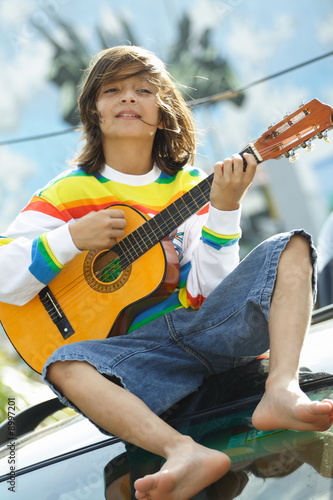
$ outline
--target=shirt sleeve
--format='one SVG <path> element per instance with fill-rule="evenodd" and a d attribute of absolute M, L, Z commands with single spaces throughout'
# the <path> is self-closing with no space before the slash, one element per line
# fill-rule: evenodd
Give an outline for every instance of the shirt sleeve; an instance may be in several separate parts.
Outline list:
<path fill-rule="evenodd" d="M 22 305 L 26 303 L 39 293 L 41 289 L 51 281 L 71 259 L 80 253 L 74 244 L 69 231 L 69 224 L 48 215 L 29 211 L 20 213 L 13 223 L 4 234 L 0 236 L 0 268 L 1 272 L 0 289 L 0 301 L 16 305 Z"/>
<path fill-rule="evenodd" d="M 239 240 L 241 236 L 240 220 L 241 209 L 233 211 L 219 211 L 209 204 L 204 210 L 193 216 L 180 228 L 176 238 L 180 258 L 181 272 L 179 299 L 184 307 L 198 308 L 212 291 L 239 263 Z"/>

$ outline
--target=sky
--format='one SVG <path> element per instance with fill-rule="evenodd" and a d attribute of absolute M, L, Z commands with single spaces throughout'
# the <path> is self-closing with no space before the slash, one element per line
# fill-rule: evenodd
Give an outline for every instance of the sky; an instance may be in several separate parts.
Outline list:
<path fill-rule="evenodd" d="M 68 129 L 69 125 L 60 117 L 61 97 L 58 87 L 48 80 L 54 49 L 41 33 L 40 27 L 64 45 L 69 42 L 57 27 L 56 19 L 60 18 L 72 24 L 92 55 L 100 49 L 96 26 L 110 28 L 118 43 L 126 43 L 126 36 L 121 29 L 119 19 L 126 19 L 139 43 L 165 59 L 177 35 L 177 27 L 184 12 L 189 12 L 193 25 L 193 35 L 199 34 L 207 28 L 213 29 L 211 42 L 217 54 L 227 59 L 240 87 L 260 79 L 322 55 L 333 50 L 333 3 L 329 0 L 282 0 L 273 3 L 266 0 L 124 0 L 120 1 L 87 0 L 2 0 L 0 4 L 0 142 Z M 205 131 L 196 164 L 209 172 L 216 161 L 242 149 L 246 144 L 263 133 L 270 123 L 279 121 L 286 112 L 295 110 L 300 104 L 316 97 L 324 102 L 333 103 L 333 55 L 320 61 L 255 86 L 246 91 L 244 105 L 238 108 L 229 101 L 223 101 L 213 106 L 199 106 L 196 111 L 199 128 Z M 76 132 L 45 139 L 0 146 L 0 230 L 4 229 L 28 200 L 32 193 L 66 168 L 67 163 L 80 146 L 80 135 Z M 305 186 L 303 195 L 310 200 L 309 211 L 316 212 L 313 231 L 317 231 L 333 204 L 332 148 L 319 144 L 315 153 L 308 155 L 303 154 L 297 166 L 297 176 Z M 265 170 L 258 175 L 262 182 L 273 183 L 271 171 Z M 250 197 L 249 210 L 260 204 L 257 197 Z M 281 186 L 273 186 L 271 190 L 283 191 L 283 181 Z M 193 51 L 196 42 L 193 36 Z"/>

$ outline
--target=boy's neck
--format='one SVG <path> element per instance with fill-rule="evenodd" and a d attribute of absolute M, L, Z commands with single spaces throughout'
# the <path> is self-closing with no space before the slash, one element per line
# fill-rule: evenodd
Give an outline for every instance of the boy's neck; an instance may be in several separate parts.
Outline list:
<path fill-rule="evenodd" d="M 143 175 L 149 172 L 153 168 L 152 147 L 152 143 L 143 145 L 141 141 L 132 141 L 127 139 L 127 140 L 114 141 L 103 144 L 105 163 L 114 169 L 126 174 L 133 175 Z"/>

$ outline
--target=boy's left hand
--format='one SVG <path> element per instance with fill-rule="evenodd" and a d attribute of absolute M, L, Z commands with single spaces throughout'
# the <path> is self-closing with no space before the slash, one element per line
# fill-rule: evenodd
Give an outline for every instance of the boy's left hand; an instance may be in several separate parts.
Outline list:
<path fill-rule="evenodd" d="M 248 164 L 244 172 L 244 167 L 243 158 L 238 154 L 233 155 L 232 158 L 228 158 L 223 161 L 217 162 L 214 166 L 214 177 L 210 197 L 211 204 L 218 210 L 228 211 L 237 210 L 240 206 L 241 201 L 252 182 L 256 172 L 257 164 L 255 157 L 249 153 L 244 153 L 244 158 Z"/>

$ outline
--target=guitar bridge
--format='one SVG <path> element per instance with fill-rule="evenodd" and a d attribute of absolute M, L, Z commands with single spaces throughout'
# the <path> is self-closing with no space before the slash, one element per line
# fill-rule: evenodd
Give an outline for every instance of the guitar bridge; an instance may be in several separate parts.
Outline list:
<path fill-rule="evenodd" d="M 61 308 L 53 294 L 48 286 L 44 287 L 39 294 L 40 299 L 50 318 L 56 326 L 64 339 L 68 339 L 75 332 Z"/>

